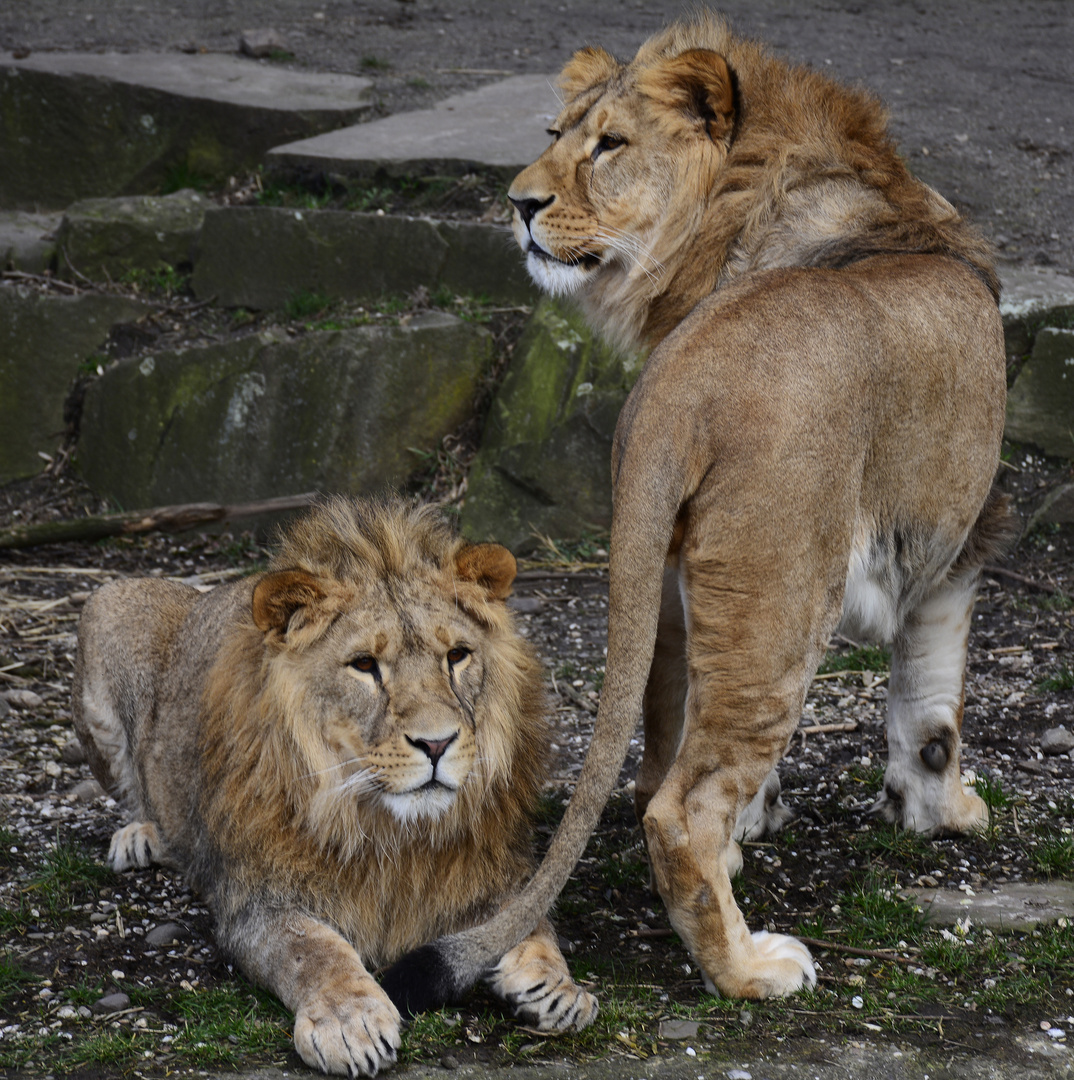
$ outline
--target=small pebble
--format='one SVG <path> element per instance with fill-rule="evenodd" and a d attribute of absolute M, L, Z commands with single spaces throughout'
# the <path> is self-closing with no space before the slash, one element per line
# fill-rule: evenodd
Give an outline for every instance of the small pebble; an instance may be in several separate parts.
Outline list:
<path fill-rule="evenodd" d="M 94 1003 L 92 1007 L 92 1011 L 99 1014 L 107 1014 L 122 1011 L 130 1007 L 130 999 L 128 995 L 120 992 L 106 995 Z"/>
<path fill-rule="evenodd" d="M 148 945 L 155 946 L 165 946 L 181 940 L 185 935 L 184 928 L 173 922 L 168 922 L 154 927 L 146 933 L 145 940 Z"/>

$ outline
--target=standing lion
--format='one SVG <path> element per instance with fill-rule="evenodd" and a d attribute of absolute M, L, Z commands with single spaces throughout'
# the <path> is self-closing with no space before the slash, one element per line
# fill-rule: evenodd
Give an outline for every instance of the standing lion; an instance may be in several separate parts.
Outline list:
<path fill-rule="evenodd" d="M 613 505 L 607 674 L 593 740 L 576 792 L 548 856 L 521 898 L 484 927 L 444 938 L 397 965 L 385 982 L 396 996 L 424 1002 L 458 991 L 535 924 L 568 877 L 614 782 L 639 716 L 644 715 L 645 749 L 636 787 L 655 883 L 709 990 L 755 998 L 786 994 L 816 979 L 809 952 L 792 937 L 749 932 L 732 895 L 728 871 L 740 862 L 732 831 L 742 813 L 751 829 L 779 816 L 777 764 L 798 724 L 807 689 L 834 631 L 892 643 L 887 766 L 878 814 L 924 834 L 971 831 L 987 821 L 984 802 L 961 784 L 959 762 L 968 631 L 980 568 L 1010 537 L 1009 504 L 993 487 L 1004 418 L 1005 360 L 994 267 L 988 246 L 943 198 L 909 174 L 897 153 L 882 108 L 867 94 L 780 61 L 704 14 L 654 36 L 627 64 L 594 47 L 577 52 L 560 75 L 563 108 L 550 129 L 554 143 L 511 186 L 515 232 L 534 280 L 550 291 L 577 297 L 595 324 L 620 343 L 648 343 L 654 349 L 619 418 L 612 453 Z"/>
<path fill-rule="evenodd" d="M 396 1059 L 401 1015 L 367 971 L 436 936 L 473 925 L 503 907 L 529 875 L 532 815 L 544 780 L 547 742 L 541 669 L 503 604 L 515 575 L 515 558 L 502 546 L 466 544 L 432 510 L 338 499 L 319 507 L 289 530 L 268 572 L 201 594 L 191 587 L 160 580 L 124 580 L 105 585 L 91 597 L 81 618 L 73 700 L 74 724 L 97 779 L 126 806 L 132 821 L 114 833 L 109 858 L 116 871 L 160 862 L 180 869 L 209 901 L 221 947 L 250 978 L 271 990 L 295 1013 L 294 1043 L 305 1063 L 328 1072 L 372 1075 Z M 582 1028 L 596 1016 L 596 1000 L 573 982 L 547 919 L 484 971 L 491 988 L 542 1031 Z"/>

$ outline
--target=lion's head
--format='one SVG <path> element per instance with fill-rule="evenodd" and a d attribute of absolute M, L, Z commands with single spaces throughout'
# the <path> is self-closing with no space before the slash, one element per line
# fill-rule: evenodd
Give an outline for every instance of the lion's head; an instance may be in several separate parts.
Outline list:
<path fill-rule="evenodd" d="M 631 62 L 622 64 L 602 49 L 585 48 L 572 57 L 558 80 L 564 106 L 549 130 L 555 142 L 516 178 L 509 193 L 515 212 L 513 227 L 533 279 L 549 292 L 579 295 L 591 319 L 620 344 L 657 343 L 718 285 L 745 271 L 783 266 L 836 266 L 879 252 L 942 251 L 968 261 L 996 289 L 988 248 L 946 201 L 908 174 L 887 131 L 885 110 L 869 95 L 771 57 L 761 45 L 735 37 L 722 19 L 704 15 L 672 26 L 645 43 Z"/>
<path fill-rule="evenodd" d="M 284 818 L 345 860 L 373 847 L 382 852 L 419 842 L 431 849 L 456 844 L 495 813 L 505 833 L 528 833 L 528 817 L 544 778 L 545 728 L 540 667 L 517 632 L 504 602 L 517 570 L 513 555 L 496 544 L 467 544 L 431 509 L 337 499 L 317 509 L 288 532 L 269 569 L 253 587 L 251 618 L 231 636 L 209 679 L 206 699 L 215 718 L 205 738 L 209 785 L 221 821 L 237 804 L 249 808 L 242 825 L 244 847 L 260 832 L 271 838 Z"/>

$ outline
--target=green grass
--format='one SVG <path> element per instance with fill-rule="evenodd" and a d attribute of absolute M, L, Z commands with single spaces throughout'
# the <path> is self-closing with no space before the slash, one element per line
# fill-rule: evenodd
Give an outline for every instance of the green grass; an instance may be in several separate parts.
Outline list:
<path fill-rule="evenodd" d="M 890 669 L 890 651 L 886 648 L 871 646 L 862 646 L 845 653 L 829 652 L 818 669 L 818 674 L 828 674 L 845 671 L 871 671 L 877 673 L 887 673 Z"/>
<path fill-rule="evenodd" d="M 62 841 L 46 852 L 37 869 L 23 889 L 24 916 L 48 920 L 64 918 L 73 904 L 94 896 L 99 888 L 114 879 L 113 872 L 106 866 L 100 863 L 76 842 Z"/>
<path fill-rule="evenodd" d="M 299 321 L 308 320 L 325 314 L 332 306 L 332 301 L 326 294 L 309 291 L 293 293 L 285 303 L 283 310 L 284 317 L 291 321 Z"/>
<path fill-rule="evenodd" d="M 154 270 L 140 268 L 131 269 L 121 276 L 120 283 L 131 287 L 135 293 L 166 298 L 171 298 L 185 291 L 189 283 L 189 274 L 180 272 L 176 267 L 168 264 L 162 264 Z"/>
<path fill-rule="evenodd" d="M 1061 692 L 1074 690 L 1074 669 L 1065 666 L 1056 669 L 1052 674 L 1037 683 L 1037 689 L 1046 692 Z"/>
<path fill-rule="evenodd" d="M 1036 869 L 1049 877 L 1068 877 L 1074 874 L 1074 837 L 1067 832 L 1039 839 L 1030 849 L 1030 857 Z"/>
<path fill-rule="evenodd" d="M 364 70 L 376 70 L 385 71 L 390 69 L 392 65 L 389 60 L 370 55 L 366 55 L 361 60 L 361 65 Z"/>

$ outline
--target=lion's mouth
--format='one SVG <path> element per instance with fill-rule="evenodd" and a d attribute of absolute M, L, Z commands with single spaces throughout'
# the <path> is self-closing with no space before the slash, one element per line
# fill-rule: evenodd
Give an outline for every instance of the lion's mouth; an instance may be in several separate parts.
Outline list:
<path fill-rule="evenodd" d="M 541 247 L 532 238 L 527 253 L 539 260 L 565 267 L 572 268 L 592 269 L 600 265 L 601 260 L 598 255 L 588 252 L 582 252 L 570 259 L 560 259 Z"/>

